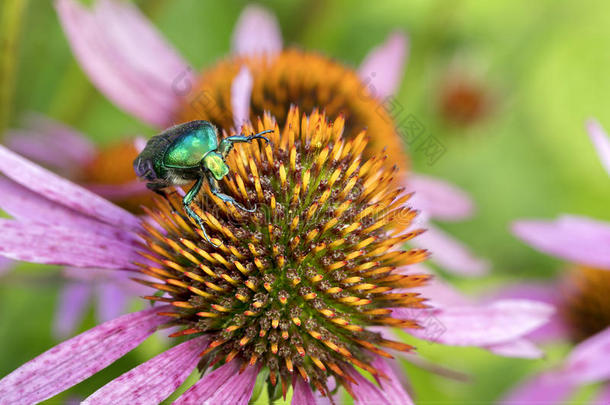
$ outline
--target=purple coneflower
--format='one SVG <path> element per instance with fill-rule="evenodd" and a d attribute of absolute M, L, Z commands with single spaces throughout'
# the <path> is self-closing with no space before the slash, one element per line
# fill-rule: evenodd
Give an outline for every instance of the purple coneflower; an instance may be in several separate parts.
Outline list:
<path fill-rule="evenodd" d="M 417 288 L 426 284 L 430 276 L 409 271 L 409 265 L 425 260 L 427 253 L 420 249 L 403 250 L 399 246 L 422 233 L 409 228 L 417 212 L 403 205 L 410 197 L 392 184 L 396 169 L 387 168 L 382 158 L 362 159 L 361 154 L 366 146 L 365 133 L 349 141 L 342 137 L 344 122 L 341 118 L 329 124 L 321 113 L 301 117 L 293 110 L 281 132 L 270 116 L 258 121 L 258 129 L 275 128 L 270 145 L 238 145 L 227 160 L 232 174 L 221 183 L 221 189 L 246 206 L 258 206 L 253 214 L 242 213 L 212 197 L 208 188 L 197 198 L 197 210 L 218 248 L 206 243 L 198 226 L 184 218 L 176 193 L 147 209 L 149 219 L 141 220 L 129 212 L 1 147 L 0 170 L 14 185 L 1 191 L 27 200 L 14 219 L 0 219 L 0 254 L 14 259 L 76 267 L 113 269 L 156 280 L 143 282 L 161 293 L 144 297 L 161 305 L 114 319 L 56 346 L 0 380 L 0 396 L 3 401 L 33 403 L 49 398 L 91 376 L 137 346 L 160 327 L 179 327 L 173 336 L 186 340 L 117 378 L 91 395 L 85 403 L 156 403 L 168 397 L 198 367 L 203 377 L 178 398 L 176 403 L 202 402 L 247 404 L 259 373 L 278 397 L 293 386 L 293 404 L 320 403 L 319 394 L 328 395 L 332 384 L 343 387 L 360 403 L 412 403 L 388 361 L 389 351 L 411 351 L 411 346 L 389 339 L 372 328 L 402 327 L 411 332 L 421 327 L 412 315 L 427 308 Z M 547 305 L 515 300 L 512 307 L 447 311 L 453 321 L 446 335 L 461 331 L 457 343 L 476 345 L 490 336 L 495 343 L 511 341 L 543 324 L 550 315 Z M 49 215 L 59 219 L 52 223 L 32 222 L 31 217 Z M 377 385 L 365 378 L 354 366 L 375 376 Z"/>
<path fill-rule="evenodd" d="M 323 107 L 330 118 L 334 119 L 341 115 L 346 119 L 346 137 L 354 137 L 365 127 L 372 138 L 364 156 L 387 154 L 390 161 L 402 170 L 396 176 L 396 182 L 404 182 L 410 191 L 418 190 L 413 204 L 425 213 L 421 218 L 429 232 L 417 242 L 434 253 L 430 259 L 445 269 L 463 275 L 479 275 L 488 271 L 488 263 L 472 254 L 469 249 L 426 220 L 433 219 L 456 221 L 472 215 L 473 205 L 468 195 L 442 180 L 408 174 L 409 160 L 395 124 L 384 104 L 398 89 L 403 73 L 407 53 L 408 41 L 404 34 L 397 32 L 390 35 L 387 41 L 371 51 L 357 71 L 319 54 L 292 49 L 283 50 L 281 33 L 276 19 L 260 6 L 247 6 L 234 29 L 232 54 L 212 67 L 197 75 L 147 19 L 132 4 L 110 0 L 97 0 L 90 11 L 73 0 L 56 0 L 58 15 L 76 58 L 97 88 L 118 106 L 148 124 L 159 129 L 194 119 L 207 119 L 221 128 L 230 128 L 269 111 L 283 124 L 292 102 L 308 114 L 317 106 Z"/>
<path fill-rule="evenodd" d="M 597 383 L 602 385 L 592 404 L 610 404 L 610 223 L 599 221 L 587 217 L 563 216 L 554 221 L 534 220 L 520 220 L 513 225 L 513 230 L 516 235 L 538 250 L 573 263 L 570 273 L 553 285 L 516 285 L 502 292 L 503 296 L 533 299 L 554 305 L 558 310 L 550 322 L 530 337 L 535 340 L 567 340 L 575 344 L 567 358 L 557 369 L 544 372 L 531 378 L 503 399 L 502 404 L 541 403 L 563 403 L 581 386 Z M 610 140 L 597 121 L 590 120 L 586 126 L 605 169 L 610 175 Z"/>

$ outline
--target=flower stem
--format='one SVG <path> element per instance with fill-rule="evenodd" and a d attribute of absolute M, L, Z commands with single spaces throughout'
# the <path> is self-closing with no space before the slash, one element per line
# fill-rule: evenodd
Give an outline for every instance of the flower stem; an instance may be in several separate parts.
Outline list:
<path fill-rule="evenodd" d="M 18 47 L 18 43 L 21 24 L 27 0 L 3 0 L 2 13 L 0 24 L 0 135 L 3 134 L 9 123 L 12 110 L 12 101 L 15 87 Z"/>

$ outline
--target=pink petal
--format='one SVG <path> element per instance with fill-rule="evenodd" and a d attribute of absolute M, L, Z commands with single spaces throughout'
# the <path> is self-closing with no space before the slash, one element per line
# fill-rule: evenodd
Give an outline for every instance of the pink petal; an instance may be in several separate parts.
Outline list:
<path fill-rule="evenodd" d="M 586 124 L 587 129 L 590 137 L 599 156 L 600 161 L 607 172 L 610 174 L 610 140 L 607 134 L 596 120 L 592 119 L 589 119 Z"/>
<path fill-rule="evenodd" d="M 97 285 L 97 302 L 96 311 L 97 321 L 101 323 L 114 319 L 125 313 L 127 309 L 128 299 L 129 298 L 121 288 L 114 282 L 110 281 L 108 282 L 104 282 Z"/>
<path fill-rule="evenodd" d="M 179 94 L 185 86 L 178 82 L 187 82 L 186 87 L 190 87 L 194 82 L 190 68 L 145 17 L 131 3 L 112 0 L 98 1 L 94 10 L 88 10 L 73 0 L 56 0 L 56 6 L 60 20 L 75 56 L 94 84 L 114 103 L 147 123 L 160 127 L 167 127 L 179 100 Z"/>
<path fill-rule="evenodd" d="M 261 6 L 253 5 L 248 5 L 242 12 L 234 29 L 232 41 L 232 45 L 233 53 L 239 55 L 245 55 L 262 54 L 273 55 L 282 51 L 282 37 L 279 25 L 274 15 Z"/>
<path fill-rule="evenodd" d="M 18 153 L 44 164 L 66 171 L 72 171 L 85 165 L 95 156 L 96 147 L 84 135 L 60 123 L 40 115 L 34 114 L 28 117 L 26 130 L 12 130 L 7 133 L 6 143 L 9 148 Z"/>
<path fill-rule="evenodd" d="M 313 392 L 310 387 L 309 383 L 305 382 L 302 378 L 296 378 L 293 384 L 294 388 L 294 392 L 292 398 L 291 405 L 317 405 Z"/>
<path fill-rule="evenodd" d="M 389 403 L 393 404 L 414 405 L 413 401 L 403 387 L 399 377 L 388 363 L 387 361 L 377 355 L 371 364 L 373 368 L 374 368 L 385 374 L 390 379 L 381 378 L 377 378 L 377 381 L 382 391 Z"/>
<path fill-rule="evenodd" d="M 93 230 L 78 230 L 55 225 L 32 223 L 23 223 L 11 220 L 0 219 L 0 254 L 12 259 L 38 263 L 68 265 L 80 267 L 97 267 L 104 268 L 134 270 L 138 268 L 133 262 L 141 259 L 133 247 L 116 239 L 112 239 L 101 233 L 97 233 Z"/>
<path fill-rule="evenodd" d="M 535 248 L 543 252 L 566 260 L 601 269 L 610 269 L 610 224 L 584 217 L 568 216 L 562 216 L 558 220 L 552 221 L 535 220 L 527 221 L 516 221 L 511 228 L 514 234 Z"/>
<path fill-rule="evenodd" d="M 253 80 L 249 70 L 246 66 L 242 66 L 238 74 L 234 79 L 231 85 L 231 104 L 235 128 L 239 131 L 244 123 L 249 122 L 250 100 L 252 90 Z"/>
<path fill-rule="evenodd" d="M 247 367 L 243 373 L 239 374 L 240 363 L 236 361 L 232 361 L 211 372 L 196 383 L 172 404 L 177 405 L 181 404 L 188 405 L 198 403 L 213 404 L 247 405 L 251 397 L 259 368 L 251 366 Z"/>
<path fill-rule="evenodd" d="M 544 353 L 538 347 L 528 340 L 524 339 L 516 339 L 514 341 L 502 344 L 491 346 L 487 348 L 491 352 L 501 356 L 516 358 L 537 359 L 543 357 Z"/>
<path fill-rule="evenodd" d="M 352 368 L 348 370 L 350 375 L 357 383 L 350 386 L 355 396 L 354 401 L 354 405 L 394 405 L 394 403 L 390 402 L 380 388 L 365 378 L 358 372 Z"/>
<path fill-rule="evenodd" d="M 547 284 L 533 283 L 525 283 L 509 285 L 498 291 L 492 293 L 488 301 L 503 299 L 524 299 L 537 301 L 546 303 L 555 307 L 557 307 L 560 297 L 557 293 L 559 286 L 551 283 Z M 568 335 L 567 327 L 559 314 L 556 312 L 548 322 L 528 335 L 528 338 L 538 342 L 551 340 L 566 339 Z"/>
<path fill-rule="evenodd" d="M 427 230 L 412 241 L 412 244 L 418 247 L 427 249 L 431 252 L 430 260 L 438 265 L 446 271 L 463 276 L 480 276 L 487 273 L 490 266 L 489 262 L 483 259 L 476 257 L 466 246 L 443 231 L 431 225 L 427 225 Z"/>
<path fill-rule="evenodd" d="M 167 321 L 167 317 L 163 317 L 156 314 L 164 308 L 158 307 L 130 314 L 98 326 L 56 346 L 17 369 L 0 381 L 0 398 L 7 403 L 36 403 L 51 397 L 80 382 L 104 368 L 131 350 L 155 331 L 158 326 Z"/>
<path fill-rule="evenodd" d="M 426 321 L 439 329 L 444 332 L 430 335 L 430 330 L 409 330 L 410 333 L 423 339 L 449 345 L 464 346 L 486 346 L 502 344 L 521 338 L 548 321 L 554 311 L 553 307 L 540 302 L 523 300 L 501 300 L 484 306 L 452 307 L 432 311 Z M 395 315 L 400 317 L 405 309 L 394 309 Z"/>
<path fill-rule="evenodd" d="M 454 185 L 443 180 L 429 176 L 419 175 L 411 175 L 405 185 L 407 192 L 416 192 L 409 201 L 414 207 L 423 211 L 431 218 L 447 221 L 455 221 L 465 219 L 473 215 L 474 207 L 474 203 L 468 194 Z"/>
<path fill-rule="evenodd" d="M 551 405 L 556 404 L 558 405 L 566 403 L 564 401 L 568 399 L 574 390 L 574 386 L 567 383 L 564 379 L 550 373 L 537 376 L 532 379 L 527 381 L 510 393 L 498 403 L 501 405 L 519 405 L 530 404 Z"/>
<path fill-rule="evenodd" d="M 192 372 L 199 360 L 199 355 L 207 346 L 207 338 L 199 337 L 188 341 L 172 348 L 144 363 L 115 379 L 98 390 L 86 399 L 82 404 L 152 404 L 160 403 L 178 388 Z"/>
<path fill-rule="evenodd" d="M 139 221 L 135 216 L 121 208 L 51 172 L 36 165 L 0 145 L 0 171 L 13 180 L 18 183 L 50 200 L 57 202 L 76 211 L 90 216 L 108 224 L 129 229 L 138 229 Z"/>
<path fill-rule="evenodd" d="M 53 335 L 58 339 L 62 340 L 74 334 L 79 324 L 83 318 L 92 292 L 92 288 L 89 284 L 81 282 L 68 282 L 63 288 L 60 294 L 60 301 L 56 313 L 53 325 Z"/>
<path fill-rule="evenodd" d="M 578 384 L 598 382 L 604 381 L 610 379 L 610 326 L 604 330 L 578 344 L 572 351 L 566 362 L 564 374 L 569 375 L 571 380 Z"/>
<path fill-rule="evenodd" d="M 437 308 L 457 306 L 467 306 L 472 304 L 472 301 L 448 283 L 443 280 L 439 276 L 435 276 L 425 285 L 418 288 L 417 292 L 428 299 L 427 304 Z M 409 265 L 405 270 L 400 269 L 400 272 L 404 274 L 431 274 L 430 270 L 425 266 L 421 264 Z"/>
<path fill-rule="evenodd" d="M 384 99 L 396 93 L 399 87 L 404 71 L 409 44 L 406 35 L 400 32 L 395 32 L 388 37 L 384 43 L 370 51 L 361 64 L 358 72 L 360 77 L 368 87 L 372 95 L 380 99 Z"/>

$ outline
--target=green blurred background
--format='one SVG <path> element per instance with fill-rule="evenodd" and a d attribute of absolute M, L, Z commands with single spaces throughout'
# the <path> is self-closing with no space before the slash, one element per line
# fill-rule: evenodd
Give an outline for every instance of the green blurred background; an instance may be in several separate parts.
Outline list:
<path fill-rule="evenodd" d="M 505 282 L 554 277 L 564 270 L 563 264 L 536 252 L 515 239 L 507 230 L 511 221 L 518 218 L 537 217 L 552 218 L 562 213 L 582 214 L 610 221 L 610 184 L 584 131 L 584 119 L 594 116 L 610 130 L 610 4 L 606 1 L 449 1 L 323 0 L 257 2 L 275 12 L 280 22 L 285 43 L 323 52 L 356 67 L 371 48 L 383 41 L 389 32 L 399 27 L 410 35 L 411 53 L 397 100 L 446 147 L 446 153 L 432 166 L 416 150 L 412 154 L 414 169 L 452 181 L 471 194 L 479 209 L 474 219 L 441 226 L 470 245 L 477 254 L 490 259 L 494 266 L 491 275 L 479 280 L 450 279 L 465 290 L 474 293 Z M 10 94 L 10 84 L 15 85 L 6 126 L 19 127 L 26 112 L 40 112 L 76 127 L 101 145 L 131 134 L 153 135 L 153 131 L 113 106 L 91 85 L 74 60 L 49 0 L 29 0 L 24 7 L 17 46 L 2 48 L 4 69 L 16 60 L 15 79 L 3 84 L 3 94 Z M 431 360 L 471 375 L 470 383 L 447 380 L 404 363 L 419 404 L 487 404 L 529 373 L 553 365 L 566 348 L 561 346 L 550 347 L 548 358 L 534 361 L 500 358 L 478 349 L 447 348 L 419 342 L 420 352 Z M 57 343 L 49 333 L 60 284 L 56 280 L 57 269 L 23 266 L 0 279 L 0 376 L 5 374 Z M 229 52 L 231 31 L 246 1 L 153 0 L 136 2 L 182 54 L 196 68 L 208 66 Z M 439 111 L 439 97 L 450 72 L 472 79 L 487 97 L 488 113 L 468 125 L 451 124 Z M 86 396 L 107 381 L 153 355 L 166 343 L 154 337 L 122 360 L 48 403 Z M 9 0 L 4 2 L 4 16 L 15 23 Z M 5 39 L 15 26 L 4 21 L 0 30 Z M 91 313 L 81 330 L 94 325 Z"/>

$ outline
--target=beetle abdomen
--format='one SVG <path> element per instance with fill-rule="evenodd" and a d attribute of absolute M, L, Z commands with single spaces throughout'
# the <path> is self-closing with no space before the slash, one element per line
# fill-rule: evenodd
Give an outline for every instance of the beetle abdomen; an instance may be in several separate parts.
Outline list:
<path fill-rule="evenodd" d="M 217 133 L 215 128 L 209 123 L 205 122 L 205 124 L 184 132 L 175 139 L 167 150 L 164 157 L 164 164 L 170 167 L 181 168 L 189 168 L 198 166 L 207 152 L 216 150 L 218 146 Z"/>

